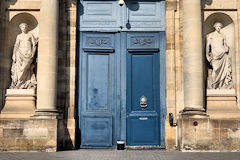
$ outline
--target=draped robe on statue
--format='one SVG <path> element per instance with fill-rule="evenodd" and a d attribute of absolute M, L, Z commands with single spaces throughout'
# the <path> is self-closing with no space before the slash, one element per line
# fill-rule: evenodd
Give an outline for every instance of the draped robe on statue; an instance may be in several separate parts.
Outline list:
<path fill-rule="evenodd" d="M 233 88 L 232 78 L 231 63 L 230 59 L 229 58 L 229 48 L 226 43 L 226 39 L 225 39 L 224 35 L 214 32 L 207 36 L 207 51 L 206 56 L 212 67 L 212 75 L 208 75 L 212 77 L 212 84 L 209 84 L 212 86 L 208 86 L 208 88 L 219 89 L 229 89 Z"/>
<path fill-rule="evenodd" d="M 36 50 L 36 46 L 34 37 L 30 34 L 21 34 L 17 36 L 16 42 L 14 46 L 14 49 L 12 59 L 13 59 L 11 71 L 12 75 L 11 74 L 12 82 L 10 88 L 13 89 L 29 89 L 36 88 L 36 84 L 37 84 L 36 80 L 35 75 L 33 72 L 34 65 L 32 64 L 33 60 Z"/>

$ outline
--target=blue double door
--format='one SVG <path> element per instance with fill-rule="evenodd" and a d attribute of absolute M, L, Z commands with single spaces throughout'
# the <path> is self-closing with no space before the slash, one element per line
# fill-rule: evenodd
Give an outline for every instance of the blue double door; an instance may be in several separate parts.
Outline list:
<path fill-rule="evenodd" d="M 124 6 L 119 6 L 117 1 L 88 1 L 82 0 L 79 4 L 78 43 L 78 86 L 77 91 L 79 124 L 81 148 L 115 148 L 118 140 L 124 141 L 127 146 L 156 146 L 164 148 L 165 93 L 165 47 L 164 8 L 165 4 L 163 0 L 144 1 L 125 1 Z"/>
<path fill-rule="evenodd" d="M 81 148 L 94 148 L 115 147 L 117 140 L 124 140 L 128 146 L 150 145 L 163 146 L 164 142 L 164 114 L 164 106 L 165 93 L 163 87 L 165 78 L 164 71 L 164 60 L 161 60 L 161 54 L 165 54 L 161 47 L 165 40 L 164 33 L 158 32 L 153 32 L 149 33 L 143 32 L 102 33 L 95 32 L 81 32 L 80 37 L 80 55 L 79 60 L 80 64 L 79 75 L 80 92 L 79 97 L 79 106 L 81 141 Z"/>

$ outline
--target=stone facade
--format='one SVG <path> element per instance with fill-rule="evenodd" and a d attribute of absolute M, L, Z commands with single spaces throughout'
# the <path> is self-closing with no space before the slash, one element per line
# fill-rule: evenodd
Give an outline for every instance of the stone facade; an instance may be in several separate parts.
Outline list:
<path fill-rule="evenodd" d="M 166 0 L 165 12 L 166 32 L 166 109 L 165 132 L 165 144 L 167 150 L 198 151 L 240 151 L 240 104 L 238 100 L 240 93 L 240 79 L 239 22 L 240 2 L 236 0 Z M 0 82 L 0 108 L 3 112 L 6 101 L 5 94 L 11 83 L 10 73 L 13 39 L 19 33 L 15 25 L 22 21 L 33 22 L 33 16 L 36 21 L 34 28 L 30 31 L 35 37 L 39 37 L 38 64 L 36 70 L 39 90 L 37 91 L 36 98 L 35 112 L 31 115 L 27 114 L 17 117 L 5 115 L 1 111 L 0 118 L 0 151 L 53 151 L 79 148 L 79 130 L 76 95 L 77 69 L 77 4 L 78 0 L 65 0 L 61 1 L 55 0 L 0 0 L 0 71 L 1 75 Z M 207 90 L 207 69 L 208 65 L 205 55 L 205 36 L 213 30 L 210 25 L 217 21 L 224 23 L 223 32 L 227 34 L 227 40 L 230 45 L 234 90 Z M 173 113 L 175 126 L 170 126 L 168 114 Z M 47 13 L 55 13 L 47 20 Z M 193 18 L 198 18 L 198 22 L 194 22 Z M 51 1 L 52 5 L 47 5 Z"/>

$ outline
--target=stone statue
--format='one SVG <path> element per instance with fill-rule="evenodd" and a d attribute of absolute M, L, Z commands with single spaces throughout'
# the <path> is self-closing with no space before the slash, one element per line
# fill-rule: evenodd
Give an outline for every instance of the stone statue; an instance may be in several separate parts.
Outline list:
<path fill-rule="evenodd" d="M 34 73 L 33 70 L 35 66 L 32 64 L 36 50 L 37 46 L 37 42 L 32 34 L 28 33 L 28 26 L 26 23 L 22 23 L 19 25 L 19 29 L 20 27 L 22 33 L 17 36 L 13 51 L 12 61 L 11 76 L 12 82 L 10 88 L 11 89 L 35 89 L 37 84 L 36 78 Z"/>
<path fill-rule="evenodd" d="M 208 70 L 208 88 L 211 89 L 232 89 L 233 87 L 232 73 L 231 64 L 231 60 L 229 57 L 229 51 L 230 49 L 226 42 L 226 37 L 220 32 L 222 28 L 222 24 L 220 22 L 216 22 L 213 27 L 215 28 L 215 31 L 206 36 L 206 57 L 208 61 L 209 61 L 212 68 Z"/>

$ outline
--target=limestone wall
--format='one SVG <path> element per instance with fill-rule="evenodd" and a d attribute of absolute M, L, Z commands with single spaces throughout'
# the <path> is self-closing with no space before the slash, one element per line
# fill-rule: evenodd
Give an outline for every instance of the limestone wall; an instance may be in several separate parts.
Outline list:
<path fill-rule="evenodd" d="M 239 129 L 239 114 L 234 115 L 234 119 L 229 116 L 226 120 L 226 115 L 223 113 L 213 115 L 209 115 L 204 118 L 188 117 L 181 117 L 180 111 L 184 110 L 184 95 L 183 54 L 182 43 L 183 45 L 182 35 L 183 25 L 182 0 L 166 0 L 166 95 L 166 109 L 167 115 L 166 119 L 165 134 L 166 149 L 205 150 L 239 150 Z M 41 143 L 47 147 L 49 143 L 57 145 L 59 149 L 72 149 L 77 146 L 78 138 L 78 117 L 75 113 L 77 108 L 76 103 L 76 75 L 77 63 L 76 42 L 77 34 L 76 30 L 77 12 L 77 0 L 64 0 L 59 2 L 59 22 L 58 59 L 57 108 L 63 120 L 52 122 L 45 120 L 34 121 L 30 119 L 20 120 L 16 122 L 16 126 L 14 126 L 13 121 L 4 120 L 0 120 L 0 136 L 5 144 L 16 150 L 22 147 L 26 150 L 34 149 L 34 145 L 38 143 L 36 138 L 26 135 L 28 131 L 33 131 L 33 133 L 48 133 L 49 136 L 42 136 Z M 1 32 L 0 37 L 0 72 L 2 76 L 0 78 L 0 109 L 4 106 L 5 90 L 9 87 L 10 83 L 11 50 L 13 42 L 8 45 L 9 30 L 8 30 L 11 20 L 18 15 L 23 13 L 33 15 L 39 22 L 40 0 L 0 0 L 0 28 Z M 238 47 L 240 42 L 239 35 L 239 21 L 240 1 L 236 0 L 202 0 L 202 22 L 204 30 L 204 22 L 212 13 L 223 13 L 229 15 L 232 19 L 234 23 L 234 48 L 233 65 L 234 81 L 236 94 L 235 98 L 239 99 L 240 91 L 240 52 Z M 173 113 L 175 123 L 178 123 L 177 126 L 170 127 L 168 117 L 169 113 Z M 15 131 L 17 133 L 8 139 L 5 137 Z M 192 125 L 195 120 L 199 124 L 196 126 Z M 50 137 L 55 138 L 55 142 L 50 141 Z M 239 101 L 234 101 L 239 108 Z M 37 35 L 38 33 L 37 29 L 33 32 Z M 4 148 L 2 142 L 0 147 Z M 206 101 L 206 95 L 202 95 L 204 96 Z M 206 79 L 206 72 L 204 78 Z M 205 42 L 203 41 L 203 47 Z"/>
<path fill-rule="evenodd" d="M 62 123 L 55 119 L 56 120 L 43 120 L 45 119 L 40 120 L 34 119 L 30 120 L 26 119 L 1 119 L 0 122 L 0 151 L 43 151 L 52 152 L 57 151 L 57 145 L 61 145 L 62 144 L 60 140 L 56 140 L 59 138 L 62 138 L 57 129 L 58 127 L 62 128 L 61 125 Z"/>
<path fill-rule="evenodd" d="M 17 128 L 15 128 L 8 123 L 4 122 L 9 120 L 1 119 L 1 134 L 0 136 L 3 143 L 1 147 L 3 151 L 5 146 L 11 146 L 12 150 L 36 150 L 47 151 L 48 143 L 55 143 L 50 145 L 50 146 L 54 147 L 53 151 L 57 149 L 67 148 L 72 149 L 75 147 L 75 124 L 74 115 L 75 99 L 74 95 L 75 91 L 75 46 L 76 36 L 75 32 L 76 10 L 76 1 L 59 1 L 59 6 L 60 10 L 59 17 L 59 45 L 58 58 L 58 81 L 57 88 L 58 92 L 57 99 L 57 107 L 61 117 L 65 119 L 53 126 L 49 124 L 51 120 L 42 120 L 40 129 L 41 128 L 46 130 L 45 138 L 37 140 L 37 138 L 32 138 L 22 134 L 23 130 L 32 130 L 36 137 L 39 135 L 37 130 L 38 126 L 28 126 L 34 121 L 29 119 L 19 120 L 27 124 Z M 10 74 L 13 46 L 15 42 L 16 35 L 20 33 L 18 27 L 19 23 L 23 21 L 27 23 L 31 26 L 33 21 L 28 21 L 28 15 L 31 15 L 38 23 L 40 19 L 39 15 L 41 0 L 32 0 L 27 1 L 23 0 L 1 0 L 0 5 L 0 27 L 1 31 L 0 38 L 0 71 L 1 75 L 0 82 L 0 111 L 5 104 L 5 91 L 10 85 Z M 37 25 L 34 30 L 29 31 L 38 39 L 39 30 Z M 16 130 L 22 133 L 6 139 L 6 135 L 9 135 Z M 15 125 L 19 125 L 17 120 Z M 53 137 L 53 141 L 49 140 Z M 35 143 L 39 143 L 39 149 L 37 144 Z M 57 122 L 59 120 L 52 120 Z M 53 129 L 48 130 L 49 127 Z M 14 120 L 10 123 L 13 124 Z M 8 127 L 11 129 L 6 130 Z M 48 139 L 47 136 L 51 136 Z M 73 23 L 71 26 L 70 22 Z M 10 144 L 12 142 L 15 144 Z"/>
<path fill-rule="evenodd" d="M 239 144 L 240 136 L 239 137 L 240 129 L 240 120 L 238 119 L 212 119 L 208 117 L 187 117 L 185 116 L 179 120 L 179 127 L 181 128 L 180 145 L 181 150 L 186 151 L 240 151 L 240 142 Z"/>
<path fill-rule="evenodd" d="M 167 113 L 165 131 L 166 138 L 165 140 L 167 149 L 177 149 L 178 145 L 177 136 L 177 127 L 170 127 L 168 117 L 169 113 L 173 113 L 175 120 L 175 124 L 176 122 L 179 111 L 183 109 L 184 106 L 183 101 L 183 74 L 182 65 L 183 61 L 182 56 L 182 18 L 181 1 L 177 0 L 167 0 L 166 3 L 166 89 L 166 96 L 167 94 L 166 105 Z"/>
<path fill-rule="evenodd" d="M 178 125 L 178 137 L 180 149 L 184 151 L 212 151 L 210 150 L 219 151 L 240 151 L 239 130 L 240 111 L 238 98 L 239 100 L 239 85 L 239 59 L 239 18 L 240 2 L 236 0 L 204 0 L 202 3 L 202 17 L 203 39 L 203 73 L 204 73 L 203 80 L 205 92 L 205 103 L 204 107 L 206 110 L 206 115 L 189 115 L 179 114 Z M 226 40 L 230 47 L 232 70 L 234 86 L 234 89 L 230 90 L 223 90 L 219 89 L 207 90 L 206 84 L 207 82 L 207 74 L 204 70 L 208 67 L 206 62 L 205 53 L 205 44 L 206 46 L 205 38 L 206 34 L 211 32 L 215 29 L 211 26 L 216 22 L 220 22 L 224 24 L 224 26 L 221 31 L 226 36 Z"/>
<path fill-rule="evenodd" d="M 74 115 L 76 104 L 75 100 L 76 74 L 76 19 L 77 11 L 76 6 L 77 0 L 67 0 L 65 1 L 61 1 L 60 5 L 59 22 L 59 40 L 58 63 L 58 99 L 57 103 L 59 112 L 63 114 L 64 120 L 60 129 L 61 134 L 65 134 L 60 142 L 59 148 L 74 148 L 76 142 L 75 138 L 79 138 L 75 134 L 78 130 L 75 125 L 77 117 Z M 183 78 L 182 74 L 181 29 L 181 6 L 178 0 L 166 0 L 166 18 L 167 48 L 166 53 L 167 59 L 166 63 L 167 83 L 167 113 L 173 113 L 175 118 L 176 118 L 179 111 L 183 109 Z M 0 1 L 4 3 L 2 11 L 4 22 L 0 24 L 2 25 L 7 35 L 8 22 L 15 16 L 20 13 L 29 13 L 35 16 L 38 21 L 39 18 L 40 1 L 32 1 L 12 0 L 10 1 Z M 166 117 L 166 145 L 167 149 L 176 149 L 177 145 L 176 132 L 176 128 L 169 126 L 168 119 Z M 2 67 L 1 68 L 5 73 L 9 79 L 11 62 L 10 60 L 10 50 L 6 58 L 6 52 L 2 51 L 1 54 L 8 62 L 1 63 Z M 6 77 L 1 81 L 2 89 L 2 105 L 3 107 L 5 95 L 4 94 L 5 90 L 9 85 L 9 80 L 6 81 Z M 4 39 L 0 43 L 3 44 L 8 36 L 6 35 Z"/>

